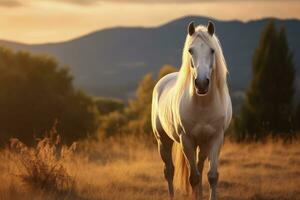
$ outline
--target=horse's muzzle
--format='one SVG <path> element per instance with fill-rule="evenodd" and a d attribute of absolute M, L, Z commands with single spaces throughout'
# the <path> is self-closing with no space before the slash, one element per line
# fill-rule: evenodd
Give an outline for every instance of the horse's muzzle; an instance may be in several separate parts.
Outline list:
<path fill-rule="evenodd" d="M 195 85 L 196 93 L 199 95 L 205 95 L 208 91 L 209 86 L 209 82 L 210 82 L 208 78 L 201 80 L 197 78 L 195 80 Z"/>

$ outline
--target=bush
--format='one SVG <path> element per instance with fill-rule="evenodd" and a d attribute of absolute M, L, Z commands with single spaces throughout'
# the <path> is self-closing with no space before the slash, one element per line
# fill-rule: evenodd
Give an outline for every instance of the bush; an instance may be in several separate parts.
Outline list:
<path fill-rule="evenodd" d="M 60 137 L 57 133 L 55 128 L 52 128 L 48 135 L 42 139 L 38 141 L 35 147 L 29 147 L 17 139 L 11 139 L 9 153 L 11 157 L 19 168 L 20 174 L 17 175 L 25 184 L 34 188 L 38 188 L 45 191 L 50 192 L 54 192 L 57 194 L 67 194 L 73 189 L 74 181 L 73 177 L 70 176 L 64 166 L 64 162 L 74 151 L 76 146 L 75 143 L 70 146 L 62 146 Z"/>
<path fill-rule="evenodd" d="M 128 120 L 124 114 L 124 113 L 116 111 L 100 118 L 100 132 L 101 136 L 108 137 L 113 136 L 117 134 L 119 134 L 123 132 L 123 130 L 122 130 L 125 124 L 128 123 Z"/>

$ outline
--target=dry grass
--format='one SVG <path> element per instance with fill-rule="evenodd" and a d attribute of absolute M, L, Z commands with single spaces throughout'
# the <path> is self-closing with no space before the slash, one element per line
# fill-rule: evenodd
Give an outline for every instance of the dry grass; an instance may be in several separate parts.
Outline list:
<path fill-rule="evenodd" d="M 91 142 L 80 145 L 81 151 L 73 155 L 71 159 L 63 162 L 60 162 L 65 171 L 75 182 L 72 188 L 71 194 L 59 196 L 62 199 L 92 199 L 115 200 L 123 199 L 127 200 L 148 199 L 168 199 L 166 183 L 163 177 L 163 165 L 157 153 L 156 147 L 149 142 L 145 143 L 135 138 L 123 138 L 121 139 L 112 139 L 100 142 Z M 226 142 L 222 151 L 219 171 L 220 173 L 219 191 L 220 199 L 224 199 L 233 200 L 237 199 L 246 200 L 291 200 L 300 199 L 300 142 L 296 142 L 292 144 L 286 145 L 279 142 L 275 143 L 271 142 L 263 144 L 237 144 Z M 9 156 L 7 151 L 3 151 L 0 155 L 0 169 L 2 173 L 0 176 L 0 199 L 57 199 L 57 193 L 35 187 L 28 187 L 28 183 L 13 174 L 20 174 L 20 170 Z M 208 193 L 208 188 L 207 179 L 204 178 L 204 194 L 207 199 Z M 176 199 L 187 199 L 177 191 L 176 194 Z M 207 174 L 207 163 L 204 173 Z"/>
<path fill-rule="evenodd" d="M 8 160 L 4 162 L 11 164 L 10 165 L 11 174 L 17 177 L 27 188 L 27 189 L 34 190 L 38 189 L 40 191 L 47 192 L 58 197 L 66 196 L 72 192 L 74 184 L 74 180 L 68 173 L 64 164 L 70 160 L 70 158 L 74 157 L 73 153 L 74 153 L 76 145 L 75 143 L 69 147 L 61 144 L 60 136 L 57 133 L 55 128 L 52 128 L 48 134 L 44 138 L 37 140 L 36 146 L 32 147 L 27 146 L 16 138 L 11 139 L 9 147 L 3 151 L 4 157 Z M 11 170 L 11 168 L 15 168 L 18 170 Z"/>

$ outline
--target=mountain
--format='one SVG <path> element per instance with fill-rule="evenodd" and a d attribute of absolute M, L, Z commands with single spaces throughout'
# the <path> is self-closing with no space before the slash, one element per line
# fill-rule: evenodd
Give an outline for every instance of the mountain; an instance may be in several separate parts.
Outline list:
<path fill-rule="evenodd" d="M 101 30 L 64 42 L 57 43 L 37 44 L 32 45 L 0 40 L 0 45 L 6 46 L 15 50 L 25 50 L 36 53 L 49 54 L 57 58 L 59 62 L 70 67 L 71 71 L 75 78 L 75 85 L 86 90 L 92 95 L 111 96 L 124 98 L 131 95 L 143 75 L 149 72 L 156 73 L 165 64 L 169 64 L 180 67 L 182 50 L 187 30 L 187 24 L 192 20 L 199 24 L 207 24 L 209 18 L 196 16 L 188 16 L 170 22 L 161 26 L 150 28 L 136 27 L 132 28 L 120 27 Z M 221 42 L 230 73 L 229 80 L 231 91 L 238 96 L 248 85 L 251 78 L 251 61 L 253 53 L 258 43 L 259 37 L 263 27 L 270 18 L 246 22 L 234 21 L 222 21 L 213 19 L 216 26 L 216 32 Z M 278 26 L 285 26 L 289 44 L 294 54 L 294 60 L 297 72 L 297 90 L 299 94 L 300 82 L 300 21 L 292 19 L 287 20 L 273 19 Z"/>

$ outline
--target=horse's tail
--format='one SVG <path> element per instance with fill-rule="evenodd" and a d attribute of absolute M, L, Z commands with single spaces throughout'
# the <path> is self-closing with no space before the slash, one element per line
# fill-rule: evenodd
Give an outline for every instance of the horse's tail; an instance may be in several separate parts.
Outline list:
<path fill-rule="evenodd" d="M 177 188 L 185 193 L 190 194 L 192 189 L 189 182 L 189 170 L 187 164 L 186 159 L 182 151 L 182 148 L 180 144 L 176 142 L 174 142 L 173 153 L 173 157 L 175 168 L 174 184 L 176 188 Z"/>

